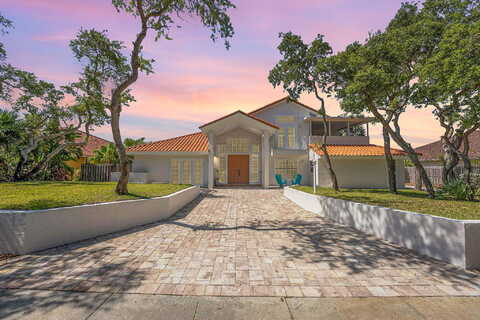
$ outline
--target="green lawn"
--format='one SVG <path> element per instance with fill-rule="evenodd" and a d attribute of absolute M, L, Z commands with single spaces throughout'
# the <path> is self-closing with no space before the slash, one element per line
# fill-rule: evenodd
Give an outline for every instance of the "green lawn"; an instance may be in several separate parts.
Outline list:
<path fill-rule="evenodd" d="M 191 185 L 155 184 L 129 184 L 128 188 L 130 193 L 129 195 L 119 196 L 114 191 L 115 183 L 77 182 L 27 182 L 23 183 L 0 183 L 0 210 L 29 210 L 53 208 L 112 201 L 155 197 L 167 195 L 188 187 Z"/>
<path fill-rule="evenodd" d="M 398 195 L 392 194 L 385 190 L 379 189 L 346 189 L 336 192 L 332 189 L 326 188 L 317 188 L 317 194 L 324 196 L 357 202 L 409 211 L 434 215 L 455 219 L 480 220 L 480 201 L 473 202 L 448 200 L 436 200 L 428 198 L 425 192 L 413 190 L 401 190 Z M 295 187 L 295 189 L 313 194 L 313 188 L 306 186 Z"/>

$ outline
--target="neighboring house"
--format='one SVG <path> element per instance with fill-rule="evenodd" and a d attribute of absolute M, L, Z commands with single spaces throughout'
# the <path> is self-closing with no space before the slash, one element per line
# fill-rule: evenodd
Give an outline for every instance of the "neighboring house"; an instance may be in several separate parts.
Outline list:
<path fill-rule="evenodd" d="M 208 123 L 200 126 L 200 132 L 132 147 L 127 150 L 128 154 L 134 157 L 132 177 L 137 181 L 139 176 L 143 177 L 143 182 L 172 183 L 185 183 L 212 187 L 223 185 L 261 185 L 265 187 L 277 185 L 275 174 L 281 174 L 284 179 L 292 180 L 297 173 L 303 175 L 302 184 L 311 185 L 313 180 L 311 161 L 322 157 L 322 153 L 316 144 L 321 141 L 324 127 L 321 116 L 315 109 L 286 97 L 248 113 L 237 111 Z M 388 186 L 383 147 L 370 145 L 369 141 L 368 124 L 373 119 L 367 118 L 328 117 L 328 142 L 333 163 L 341 187 L 382 188 Z M 398 179 L 398 187 L 404 187 L 404 166 L 405 152 L 393 150 L 394 157 L 397 161 Z M 324 167 L 319 160 L 318 186 L 330 186 L 330 180 Z M 366 136 L 351 136 L 353 126 L 366 126 Z"/>
<path fill-rule="evenodd" d="M 443 151 L 441 139 L 432 143 L 427 144 L 423 146 L 416 148 L 415 151 L 421 154 L 420 160 L 425 167 L 430 167 L 443 166 L 442 160 L 443 158 Z M 480 130 L 478 130 L 469 135 L 469 146 L 470 148 L 469 155 L 473 162 L 480 162 Z M 463 161 L 459 161 L 459 165 L 463 165 Z"/>
<path fill-rule="evenodd" d="M 111 144 L 111 142 L 102 138 L 95 136 L 90 134 L 87 144 L 81 147 L 82 155 L 77 159 L 64 162 L 69 166 L 75 169 L 79 169 L 83 163 L 87 163 L 88 158 L 94 156 L 94 151 L 99 149 L 104 146 Z M 79 135 L 76 139 L 75 142 L 83 142 L 85 138 L 86 133 L 79 131 Z"/>

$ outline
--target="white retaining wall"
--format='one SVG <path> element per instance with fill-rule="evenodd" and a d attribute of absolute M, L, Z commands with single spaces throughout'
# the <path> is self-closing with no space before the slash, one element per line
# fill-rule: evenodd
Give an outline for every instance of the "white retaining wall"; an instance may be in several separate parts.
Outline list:
<path fill-rule="evenodd" d="M 199 186 L 194 186 L 166 196 L 149 199 L 130 200 L 42 210 L 17 211 L 13 210 L 0 210 L 0 253 L 23 254 L 54 247 L 111 233 L 150 223 L 168 218 L 198 196 L 200 192 Z"/>
<path fill-rule="evenodd" d="M 303 208 L 341 224 L 349 226 L 366 233 L 413 250 L 421 254 L 431 257 L 468 269 L 480 268 L 480 221 L 474 220 L 457 220 L 382 207 L 364 204 L 338 199 L 315 195 L 289 188 L 284 188 L 284 196 L 293 201 Z"/>

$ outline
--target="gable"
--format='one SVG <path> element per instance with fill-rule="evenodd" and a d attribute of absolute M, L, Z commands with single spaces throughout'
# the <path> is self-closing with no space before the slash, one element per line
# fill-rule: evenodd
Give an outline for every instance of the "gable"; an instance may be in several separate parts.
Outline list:
<path fill-rule="evenodd" d="M 268 104 L 262 107 L 249 112 L 249 114 L 263 119 L 262 115 L 274 113 L 285 113 L 301 113 L 306 115 L 319 116 L 318 112 L 313 108 L 297 101 L 290 99 L 288 96 L 281 99 Z M 282 109 L 281 111 L 277 109 Z"/>
<path fill-rule="evenodd" d="M 285 99 L 275 103 L 275 104 L 263 109 L 255 111 L 255 117 L 259 118 L 270 123 L 272 123 L 282 128 L 292 126 L 302 127 L 306 125 L 304 119 L 319 115 L 312 109 L 306 108 L 294 101 Z"/>

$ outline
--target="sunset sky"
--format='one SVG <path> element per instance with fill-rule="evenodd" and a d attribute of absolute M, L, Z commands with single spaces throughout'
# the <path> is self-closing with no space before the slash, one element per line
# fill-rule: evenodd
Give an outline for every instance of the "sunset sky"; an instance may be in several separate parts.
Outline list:
<path fill-rule="evenodd" d="M 124 137 L 145 137 L 149 140 L 157 140 L 198 131 L 199 125 L 236 110 L 250 111 L 287 95 L 280 89 L 273 89 L 267 79 L 268 73 L 279 58 L 277 50 L 279 32 L 294 31 L 310 42 L 318 32 L 325 35 L 335 51 L 344 49 L 346 45 L 356 40 L 364 40 L 368 32 L 384 28 L 399 7 L 401 0 L 236 0 L 236 8 L 230 11 L 235 30 L 230 50 L 226 50 L 221 41 L 214 43 L 210 40 L 208 31 L 202 28 L 196 20 L 188 19 L 182 22 L 182 28 L 172 33 L 173 41 L 160 40 L 156 43 L 151 35 L 145 45 L 145 56 L 156 60 L 154 65 L 155 73 L 148 76 L 142 75 L 132 90 L 137 102 L 122 113 L 122 132 Z M 42 79 L 61 85 L 76 80 L 80 66 L 75 60 L 68 45 L 80 28 L 95 28 L 99 30 L 108 30 L 110 38 L 123 41 L 129 46 L 138 31 L 138 21 L 115 11 L 109 0 L 0 0 L 2 14 L 14 22 L 15 29 L 2 39 L 7 48 L 9 62 L 18 67 L 35 73 Z M 438 139 L 442 131 L 428 110 L 410 110 L 403 118 L 402 126 L 404 135 L 415 147 Z M 336 100 L 328 100 L 327 112 L 333 115 L 341 113 Z M 111 140 L 110 127 L 97 128 L 95 134 Z M 372 130 L 372 143 L 382 144 L 379 125 Z M 315 108 L 319 105 L 314 97 L 305 95 L 299 100 Z"/>

